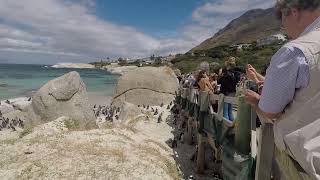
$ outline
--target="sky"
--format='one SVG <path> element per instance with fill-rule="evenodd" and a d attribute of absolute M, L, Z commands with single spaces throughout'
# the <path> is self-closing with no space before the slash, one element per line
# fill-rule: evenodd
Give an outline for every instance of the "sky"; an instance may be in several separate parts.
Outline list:
<path fill-rule="evenodd" d="M 213 36 L 217 31 L 248 10 L 260 8 L 268 8 L 274 6 L 275 0 L 0 0 L 0 63 L 39 64 L 54 64 L 60 62 L 90 62 L 106 58 L 115 59 L 120 57 L 127 58 L 136 58 L 147 57 L 153 54 L 160 56 L 166 56 L 170 54 L 185 53 L 208 38 Z"/>

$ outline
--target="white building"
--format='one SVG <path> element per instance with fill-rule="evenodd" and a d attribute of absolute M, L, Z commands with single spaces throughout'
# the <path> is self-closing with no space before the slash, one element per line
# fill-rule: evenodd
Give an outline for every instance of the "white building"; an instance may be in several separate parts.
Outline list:
<path fill-rule="evenodd" d="M 252 45 L 250 44 L 235 44 L 237 45 L 233 45 L 230 47 L 235 47 L 239 50 L 245 49 L 250 47 Z"/>
<path fill-rule="evenodd" d="M 260 46 L 269 45 L 277 42 L 281 43 L 279 42 L 283 42 L 287 40 L 285 35 L 278 33 L 280 34 L 275 34 L 265 38 L 261 39 L 257 41 L 257 45 Z"/>

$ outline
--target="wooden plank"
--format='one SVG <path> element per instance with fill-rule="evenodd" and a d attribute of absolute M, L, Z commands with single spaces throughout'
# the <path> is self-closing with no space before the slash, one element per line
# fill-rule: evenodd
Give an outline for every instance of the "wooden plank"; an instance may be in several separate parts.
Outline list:
<path fill-rule="evenodd" d="M 238 98 L 236 97 L 225 96 L 224 101 L 225 103 L 229 103 L 233 105 L 238 105 Z"/>
<path fill-rule="evenodd" d="M 216 94 L 210 94 L 210 99 L 211 103 L 213 101 L 219 100 L 220 99 L 220 95 Z"/>
<path fill-rule="evenodd" d="M 218 95 L 220 96 L 218 102 L 218 112 L 217 110 L 218 116 L 219 118 L 217 119 L 222 119 L 223 115 L 223 109 L 224 99 L 224 95 L 222 94 Z"/>
<path fill-rule="evenodd" d="M 193 125 L 193 119 L 190 117 L 189 117 L 187 122 L 186 135 L 186 140 L 187 144 L 192 145 L 192 139 Z"/>
<path fill-rule="evenodd" d="M 233 127 L 234 125 L 234 121 L 231 121 L 223 117 L 222 118 L 224 125 L 226 125 L 228 127 Z"/>
<path fill-rule="evenodd" d="M 197 172 L 198 174 L 202 174 L 204 173 L 205 159 L 205 146 L 206 138 L 200 133 L 199 132 L 198 139 L 198 145 L 197 162 Z"/>
<path fill-rule="evenodd" d="M 208 134 L 208 143 L 210 146 L 214 151 L 214 156 L 216 161 L 221 160 L 221 147 L 218 147 L 218 149 L 215 143 L 215 140 L 209 132 Z"/>
<path fill-rule="evenodd" d="M 259 144 L 257 156 L 257 163 L 255 177 L 256 180 L 271 180 L 272 164 L 274 149 L 274 142 L 273 125 L 271 124 L 263 124 L 261 128 L 261 133 L 259 139 Z"/>
<path fill-rule="evenodd" d="M 251 155 L 254 159 L 257 155 L 257 132 L 255 130 L 251 130 Z"/>
<path fill-rule="evenodd" d="M 256 124 L 256 120 L 257 116 L 256 112 L 254 108 L 251 108 L 251 155 L 254 159 L 256 157 L 257 153 L 257 141 Z"/>
<path fill-rule="evenodd" d="M 192 103 L 196 103 L 196 101 L 197 89 L 192 88 L 190 94 L 190 102 Z"/>
<path fill-rule="evenodd" d="M 209 109 L 209 92 L 205 91 L 200 91 L 199 95 L 200 103 L 200 111 L 205 112 L 207 112 Z"/>
<path fill-rule="evenodd" d="M 191 98 L 191 88 L 187 88 L 186 93 L 186 97 L 188 101 L 191 101 L 190 96 Z"/>
<path fill-rule="evenodd" d="M 183 88 L 181 93 L 181 97 L 184 99 L 186 99 L 187 95 L 187 88 Z"/>

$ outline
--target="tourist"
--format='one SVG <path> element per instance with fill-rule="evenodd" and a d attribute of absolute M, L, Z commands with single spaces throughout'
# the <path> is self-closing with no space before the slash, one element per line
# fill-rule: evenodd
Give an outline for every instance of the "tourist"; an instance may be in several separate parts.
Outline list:
<path fill-rule="evenodd" d="M 320 144 L 319 140 L 320 128 L 320 85 L 319 81 L 320 73 L 320 58 L 319 54 L 320 50 L 320 0 L 277 0 L 276 8 L 279 16 L 282 20 L 282 24 L 291 41 L 283 46 L 272 58 L 265 77 L 263 90 L 261 95 L 250 90 L 245 94 L 247 102 L 251 104 L 256 110 L 261 120 L 274 124 L 274 138 L 276 146 L 275 153 L 276 157 L 282 157 L 282 161 L 277 161 L 282 170 L 285 170 L 284 175 L 292 177 L 292 172 L 296 172 L 297 178 L 302 179 L 307 176 L 311 179 L 319 179 L 320 175 Z"/>
<path fill-rule="evenodd" d="M 214 90 L 212 91 L 216 94 L 217 93 L 217 89 L 218 83 L 217 82 L 218 76 L 215 72 L 214 74 L 210 75 L 209 81 Z"/>
<path fill-rule="evenodd" d="M 198 75 L 197 79 L 196 83 L 197 81 L 198 86 L 200 91 L 209 91 L 213 92 L 214 90 L 211 84 L 210 85 L 209 77 L 207 75 L 205 70 L 201 70 Z"/>
<path fill-rule="evenodd" d="M 225 66 L 222 70 L 222 72 L 221 76 L 218 80 L 218 84 L 221 84 L 220 91 L 220 93 L 222 93 L 226 96 L 235 96 L 236 92 L 236 88 L 237 84 L 240 80 L 241 76 L 241 71 L 240 73 L 239 68 L 236 67 L 236 61 L 235 57 L 229 57 L 225 62 Z M 223 117 L 231 121 L 233 121 L 234 120 L 232 104 L 228 103 L 224 103 L 223 113 Z"/>

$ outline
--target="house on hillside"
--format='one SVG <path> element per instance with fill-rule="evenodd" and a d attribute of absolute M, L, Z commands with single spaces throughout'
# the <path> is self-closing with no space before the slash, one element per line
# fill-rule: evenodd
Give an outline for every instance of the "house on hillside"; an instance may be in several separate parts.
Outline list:
<path fill-rule="evenodd" d="M 267 37 L 265 38 L 259 39 L 257 42 L 257 46 L 263 46 L 272 44 L 277 43 L 282 43 L 286 41 L 287 39 L 285 35 L 278 33 L 280 34 L 275 34 Z"/>
<path fill-rule="evenodd" d="M 241 50 L 249 48 L 251 45 L 252 44 L 243 44 L 245 43 L 241 44 L 232 45 L 231 48 L 236 48 L 237 50 Z"/>

